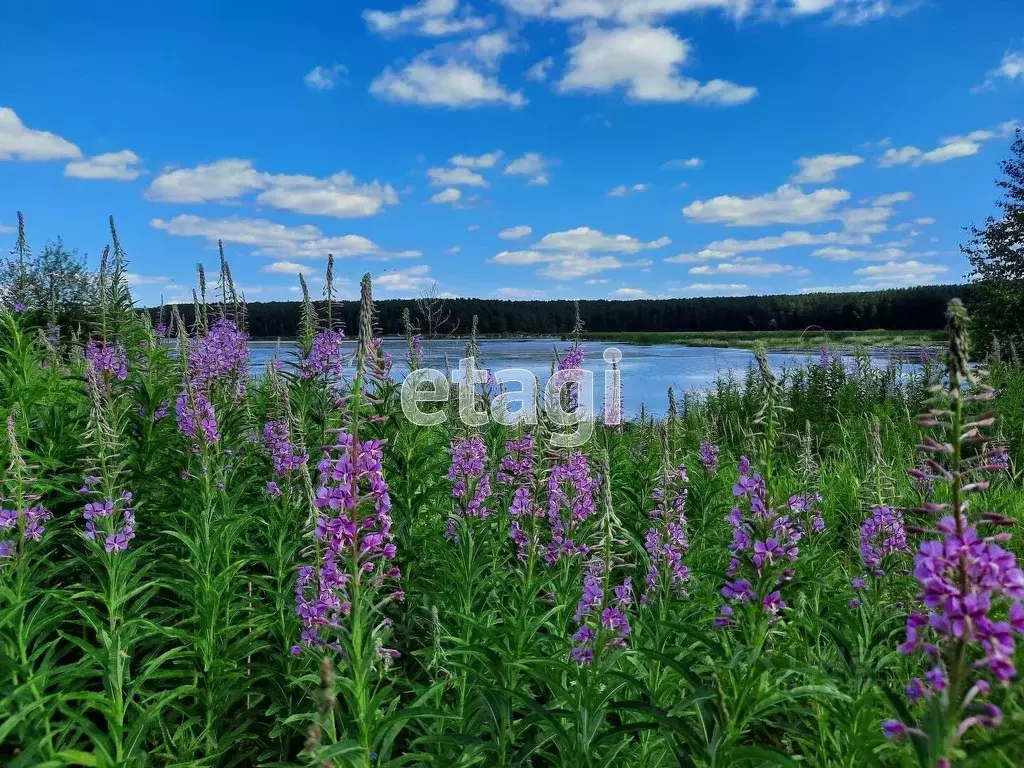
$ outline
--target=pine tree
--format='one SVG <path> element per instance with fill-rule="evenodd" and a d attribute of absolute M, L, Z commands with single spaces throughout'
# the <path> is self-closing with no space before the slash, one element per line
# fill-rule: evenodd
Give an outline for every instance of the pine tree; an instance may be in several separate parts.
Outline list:
<path fill-rule="evenodd" d="M 969 226 L 970 240 L 960 248 L 972 266 L 971 278 L 977 285 L 976 303 L 973 318 L 981 327 L 981 332 L 975 337 L 983 340 L 1020 338 L 1024 332 L 1024 135 L 1018 127 L 1011 146 L 1011 156 L 1000 164 L 1004 176 L 995 183 L 1004 192 L 1004 198 L 997 202 L 999 217 L 988 216 L 984 227 Z"/>

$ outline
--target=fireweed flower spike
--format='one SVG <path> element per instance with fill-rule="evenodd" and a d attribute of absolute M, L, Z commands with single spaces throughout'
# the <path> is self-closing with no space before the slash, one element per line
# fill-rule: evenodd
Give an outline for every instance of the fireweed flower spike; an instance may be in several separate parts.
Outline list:
<path fill-rule="evenodd" d="M 716 476 L 718 471 L 719 446 L 710 442 L 701 442 L 699 450 L 699 460 L 705 472 L 710 476 Z"/>
<path fill-rule="evenodd" d="M 517 557 L 521 562 L 526 560 L 531 547 L 535 547 L 537 542 L 537 519 L 543 516 L 543 510 L 536 502 L 534 495 L 535 446 L 533 436 L 528 434 L 517 439 L 507 440 L 506 445 L 506 453 L 501 460 L 497 474 L 498 482 L 512 489 L 512 497 L 508 512 L 510 519 L 509 535 L 516 547 Z"/>
<path fill-rule="evenodd" d="M 587 546 L 573 541 L 573 533 L 581 523 L 588 519 L 595 511 L 594 495 L 598 485 L 597 479 L 591 474 L 588 457 L 580 452 L 573 452 L 567 463 L 556 463 L 551 469 L 548 479 L 548 499 L 547 518 L 550 530 L 550 538 L 544 560 L 549 566 L 557 563 L 561 558 L 587 552 Z"/>
<path fill-rule="evenodd" d="M 685 509 L 687 494 L 687 474 L 685 465 L 669 468 L 668 431 L 667 425 L 662 432 L 663 467 L 661 481 L 651 495 L 656 504 L 650 514 L 651 524 L 645 536 L 645 549 L 650 557 L 650 563 L 645 580 L 646 590 L 640 601 L 646 604 L 657 590 L 666 595 L 686 595 L 685 584 L 689 579 L 689 571 L 682 561 L 688 550 Z"/>
<path fill-rule="evenodd" d="M 29 468 L 23 460 L 15 429 L 15 416 L 13 411 L 6 420 L 6 434 L 9 453 L 11 457 L 6 476 L 0 484 L 0 573 L 4 570 L 6 564 L 13 561 L 15 568 L 20 563 L 30 542 L 36 544 L 42 541 L 45 531 L 45 523 L 53 517 L 39 501 L 39 497 L 28 492 L 28 486 L 35 479 L 29 476 Z"/>
<path fill-rule="evenodd" d="M 774 622 L 787 606 L 782 597 L 780 587 L 792 578 L 792 565 L 796 562 L 799 552 L 798 543 L 803 536 L 802 526 L 790 515 L 780 515 L 769 504 L 765 479 L 753 471 L 748 458 L 740 457 L 739 477 L 732 491 L 739 501 L 726 518 L 733 530 L 732 541 L 729 546 L 731 558 L 727 573 L 732 580 L 724 585 L 721 592 L 727 603 L 715 621 L 717 626 L 723 627 L 737 622 L 736 605 L 758 605 Z M 747 508 L 747 515 L 741 508 L 741 504 Z"/>
<path fill-rule="evenodd" d="M 997 707 L 984 701 L 990 689 L 988 677 L 1004 685 L 1017 674 L 1013 664 L 1014 634 L 1024 634 L 1024 575 L 1014 555 L 1000 546 L 1010 534 L 984 535 L 978 528 L 1000 522 L 984 514 L 978 522 L 968 518 L 968 495 L 988 487 L 982 475 L 990 470 L 985 450 L 990 438 L 982 431 L 994 422 L 993 415 L 968 416 L 966 405 L 991 401 L 995 392 L 982 382 L 982 375 L 968 367 L 967 314 L 958 298 L 951 301 L 947 311 L 949 342 L 946 385 L 935 385 L 933 407 L 917 418 L 920 425 L 938 434 L 924 437 L 918 447 L 936 474 L 935 480 L 949 485 L 950 505 L 934 505 L 941 517 L 916 554 L 914 575 L 921 587 L 921 605 L 908 618 L 905 642 L 899 648 L 904 654 L 921 653 L 929 669 L 922 682 L 914 680 L 908 688 L 912 699 L 930 698 L 938 702 L 924 715 L 934 722 L 911 735 L 926 745 L 931 759 L 947 764 L 964 733 L 975 727 L 997 729 L 1002 719 Z M 892 738 L 908 730 L 910 725 L 888 720 L 883 729 Z"/>
<path fill-rule="evenodd" d="M 491 492 L 490 485 L 490 475 L 486 469 L 488 457 L 485 444 L 477 434 L 466 437 L 456 437 L 452 442 L 450 448 L 451 463 L 447 478 L 452 484 L 452 497 L 457 503 L 457 514 L 469 518 L 488 518 L 492 512 L 485 506 Z"/>

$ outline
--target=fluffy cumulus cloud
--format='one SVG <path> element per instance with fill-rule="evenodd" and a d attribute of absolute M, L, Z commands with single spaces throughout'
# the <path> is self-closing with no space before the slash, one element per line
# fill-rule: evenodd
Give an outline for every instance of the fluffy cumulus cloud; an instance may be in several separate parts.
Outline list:
<path fill-rule="evenodd" d="M 528 152 L 508 163 L 504 171 L 505 175 L 520 175 L 529 177 L 529 185 L 547 185 L 549 180 L 548 173 L 550 162 L 539 153 L 535 152 Z"/>
<path fill-rule="evenodd" d="M 696 282 L 681 287 L 681 291 L 698 295 L 741 295 L 747 293 L 750 289 L 750 285 L 743 283 L 718 283 Z"/>
<path fill-rule="evenodd" d="M 883 288 L 936 283 L 939 277 L 948 271 L 948 267 L 938 264 L 921 262 L 914 260 L 888 262 L 884 264 L 867 266 L 854 271 L 855 276 L 862 282 L 873 287 Z"/>
<path fill-rule="evenodd" d="M 304 77 L 304 82 L 306 86 L 313 90 L 332 90 L 337 86 L 339 79 L 347 70 L 342 64 L 334 64 L 329 66 L 317 65 L 309 72 Z"/>
<path fill-rule="evenodd" d="M 613 291 L 611 295 L 624 299 L 632 299 L 643 298 L 648 294 L 642 289 L 631 287 L 622 287 Z"/>
<path fill-rule="evenodd" d="M 707 276 L 724 276 L 737 275 L 766 277 L 783 274 L 791 276 L 804 276 L 810 274 L 808 269 L 786 264 L 767 262 L 760 257 L 739 257 L 732 261 L 719 262 L 714 264 L 706 264 L 693 267 L 688 270 L 689 274 Z"/>
<path fill-rule="evenodd" d="M 72 161 L 67 164 L 64 172 L 65 176 L 81 179 L 131 181 L 139 177 L 142 171 L 137 167 L 141 160 L 132 150 L 123 150 L 118 152 L 106 153 L 87 158 Z"/>
<path fill-rule="evenodd" d="M 502 287 L 495 290 L 495 295 L 500 298 L 514 300 L 519 300 L 542 299 L 546 296 L 545 291 L 538 289 L 529 289 L 517 287 Z"/>
<path fill-rule="evenodd" d="M 863 163 L 863 158 L 859 156 L 850 154 L 823 154 L 811 157 L 801 157 L 795 162 L 800 171 L 792 177 L 791 181 L 796 184 L 829 182 L 836 179 L 838 171 L 858 165 Z"/>
<path fill-rule="evenodd" d="M 651 264 L 650 260 L 624 261 L 619 256 L 634 254 L 646 249 L 657 249 L 670 243 L 669 238 L 663 237 L 653 241 L 645 242 L 628 235 L 612 235 L 587 227 L 582 227 L 569 230 L 546 234 L 529 249 L 500 252 L 489 260 L 493 263 L 507 265 L 539 265 L 538 274 L 543 277 L 559 280 L 571 280 L 625 267 L 645 267 Z"/>
<path fill-rule="evenodd" d="M 556 88 L 561 92 L 607 92 L 620 87 L 624 88 L 628 99 L 641 102 L 693 102 L 728 106 L 745 103 L 757 96 L 757 88 L 740 86 L 726 80 L 716 79 L 703 83 L 683 75 L 680 70 L 690 53 L 690 45 L 668 27 L 638 26 L 608 29 L 597 27 L 587 28 L 581 40 L 569 49 L 569 66 Z"/>
<path fill-rule="evenodd" d="M 43 161 L 63 159 L 75 159 L 82 156 L 81 150 L 73 143 L 51 132 L 29 128 L 22 121 L 12 108 L 0 107 L 0 160 L 33 161 Z"/>
<path fill-rule="evenodd" d="M 431 168 L 426 171 L 432 186 L 462 186 L 485 187 L 489 186 L 483 176 L 467 167 L 463 166 L 458 166 L 451 168 Z"/>
<path fill-rule="evenodd" d="M 782 185 L 774 192 L 747 198 L 730 195 L 724 195 L 706 200 L 695 201 L 681 210 L 684 216 L 693 222 L 702 223 L 720 223 L 729 226 L 756 226 L 768 224 L 806 224 L 820 222 L 838 218 L 836 207 L 850 198 L 850 193 L 843 189 L 824 188 L 805 193 L 798 186 Z"/>
<path fill-rule="evenodd" d="M 601 21 L 614 21 L 630 24 L 649 21 L 682 14 L 716 11 L 738 21 L 756 12 L 767 18 L 778 18 L 819 16 L 831 22 L 849 24 L 861 24 L 886 17 L 906 14 L 921 5 L 919 0 L 763 0 L 759 3 L 752 0 L 501 0 L 505 6 L 524 16 L 566 21 L 596 20 Z"/>
<path fill-rule="evenodd" d="M 649 189 L 649 185 L 642 183 L 638 183 L 630 186 L 622 185 L 618 185 L 608 192 L 608 197 L 625 197 L 633 193 L 637 193 L 646 191 Z"/>
<path fill-rule="evenodd" d="M 593 251 L 599 252 L 635 253 L 645 249 L 656 249 L 669 245 L 671 241 L 667 236 L 648 242 L 644 242 L 635 237 L 623 234 L 609 234 L 587 227 L 579 227 L 573 229 L 546 234 L 533 247 L 542 250 L 585 252 Z"/>
<path fill-rule="evenodd" d="M 975 130 L 964 136 L 954 136 L 943 138 L 937 147 L 927 151 L 922 150 L 915 146 L 891 147 L 879 158 L 877 165 L 882 168 L 909 164 L 915 166 L 943 163 L 954 159 L 972 156 L 979 152 L 983 143 L 992 139 L 1009 137 L 1021 125 L 1015 121 L 1007 121 L 991 130 Z"/>
<path fill-rule="evenodd" d="M 521 92 L 511 92 L 498 81 L 496 72 L 501 60 L 513 47 L 506 32 L 491 32 L 467 41 L 443 44 L 417 55 L 411 62 L 399 68 L 389 67 L 371 82 L 370 92 L 377 97 L 388 101 L 453 108 L 468 108 L 501 105 L 517 108 L 524 106 L 528 102 Z"/>
<path fill-rule="evenodd" d="M 378 182 L 360 183 L 350 174 L 342 171 L 324 179 L 306 175 L 272 174 L 258 171 L 250 160 L 226 159 L 205 165 L 166 171 L 152 181 L 146 196 L 154 201 L 188 203 L 233 201 L 244 195 L 257 191 L 256 203 L 299 213 L 343 218 L 371 216 L 381 212 L 386 206 L 399 203 L 397 194 L 391 185 Z"/>
<path fill-rule="evenodd" d="M 457 155 L 450 157 L 449 162 L 454 166 L 467 168 L 488 169 L 493 168 L 500 160 L 504 154 L 500 149 L 495 151 L 475 156 L 467 155 Z"/>
<path fill-rule="evenodd" d="M 1024 51 L 1006 51 L 1003 56 L 998 66 L 988 72 L 984 81 L 972 89 L 972 93 L 991 89 L 1001 80 L 1024 82 Z"/>
<path fill-rule="evenodd" d="M 698 157 L 692 157 L 688 158 L 681 158 L 670 160 L 662 164 L 662 167 L 666 169 L 691 169 L 698 168 L 703 164 L 703 160 Z"/>
<path fill-rule="evenodd" d="M 805 231 L 787 231 L 780 234 L 747 240 L 742 240 L 730 238 L 711 242 L 704 248 L 696 252 L 687 252 L 665 259 L 668 263 L 690 263 L 711 260 L 729 259 L 746 252 L 763 252 L 803 246 L 811 246 L 829 243 L 841 243 L 858 245 L 870 242 L 868 235 L 855 235 L 845 232 L 812 233 Z"/>
<path fill-rule="evenodd" d="M 252 247 L 254 254 L 296 258 L 321 258 L 332 252 L 337 258 L 359 257 L 376 259 L 421 257 L 421 252 L 416 250 L 386 251 L 372 241 L 362 236 L 350 234 L 329 237 L 314 225 L 287 226 L 267 220 L 238 217 L 223 219 L 212 219 L 183 214 L 168 220 L 155 218 L 149 222 L 152 227 L 176 236 L 201 238 L 214 245 L 219 239 L 226 243 Z"/>
<path fill-rule="evenodd" d="M 853 248 L 842 246 L 827 246 L 814 251 L 813 255 L 833 261 L 892 261 L 906 258 L 908 255 L 904 248 L 890 245 L 883 245 L 873 249 Z"/>
<path fill-rule="evenodd" d="M 430 201 L 435 204 L 454 204 L 459 202 L 462 198 L 462 190 L 452 187 L 440 191 L 431 196 Z"/>
<path fill-rule="evenodd" d="M 525 225 L 519 225 L 509 228 L 503 229 L 498 232 L 498 237 L 502 239 L 511 240 L 518 239 L 529 236 L 532 232 L 532 227 Z"/>
<path fill-rule="evenodd" d="M 436 37 L 447 36 L 470 31 L 481 31 L 491 24 L 488 19 L 476 16 L 469 7 L 460 7 L 459 0 L 421 0 L 421 2 L 406 6 L 394 11 L 387 11 L 368 9 L 363 11 L 362 16 L 368 27 L 374 32 L 387 35 L 404 34 L 417 34 Z"/>
<path fill-rule="evenodd" d="M 385 271 L 376 277 L 374 281 L 375 288 L 391 293 L 402 293 L 408 295 L 417 294 L 434 286 L 435 280 L 430 275 L 430 267 L 426 265 L 418 265 L 413 267 Z"/>
<path fill-rule="evenodd" d="M 308 263 L 304 264 L 290 261 L 276 261 L 267 264 L 260 268 L 260 272 L 279 274 L 297 275 L 301 274 L 305 277 L 309 277 L 315 275 L 319 270 Z"/>
<path fill-rule="evenodd" d="M 527 79 L 539 82 L 545 81 L 548 77 L 550 71 L 554 64 L 554 58 L 549 56 L 535 63 L 526 71 L 525 75 Z"/>

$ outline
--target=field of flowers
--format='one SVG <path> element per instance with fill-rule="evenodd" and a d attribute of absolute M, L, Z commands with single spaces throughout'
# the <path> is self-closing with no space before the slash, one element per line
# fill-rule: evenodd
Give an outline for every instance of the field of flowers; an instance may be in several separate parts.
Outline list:
<path fill-rule="evenodd" d="M 542 408 L 536 426 L 415 426 L 402 415 L 400 389 L 375 338 L 370 280 L 364 277 L 359 328 L 337 328 L 330 301 L 306 304 L 299 357 L 250 376 L 244 311 L 225 269 L 215 298 L 199 293 L 195 328 L 172 316 L 154 326 L 132 307 L 119 253 L 102 273 L 90 328 L 60 328 L 22 306 L 0 310 L 0 508 L 0 764 L 13 766 L 928 766 L 1024 764 L 1024 695 L 1015 640 L 1024 630 L 1024 579 L 1011 530 L 1024 516 L 1024 496 L 1014 462 L 1024 449 L 1024 372 L 1017 361 L 986 360 L 987 374 L 969 365 L 968 320 L 958 301 L 949 308 L 949 355 L 924 362 L 921 374 L 822 355 L 777 377 L 763 355 L 742 381 L 723 379 L 704 397 L 671 395 L 667 418 L 597 425 L 593 439 L 578 450 L 551 447 L 552 425 Z M 415 368 L 424 344 L 410 327 L 409 360 Z M 558 355 L 568 372 L 582 352 L 571 344 Z M 493 393 L 483 386 L 475 395 L 485 410 Z"/>

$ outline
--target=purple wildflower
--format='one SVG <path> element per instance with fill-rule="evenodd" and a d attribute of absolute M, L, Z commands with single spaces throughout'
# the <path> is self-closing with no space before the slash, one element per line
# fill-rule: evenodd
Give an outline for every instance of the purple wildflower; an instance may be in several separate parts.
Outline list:
<path fill-rule="evenodd" d="M 688 549 L 685 509 L 687 494 L 687 475 L 685 466 L 680 465 L 663 480 L 661 486 L 654 489 L 652 496 L 656 503 L 650 515 L 652 525 L 648 529 L 645 540 L 645 548 L 651 560 L 645 582 L 647 589 L 645 595 L 649 601 L 651 592 L 661 586 L 667 591 L 679 595 L 686 595 L 684 584 L 689 580 L 689 572 L 682 560 Z"/>
<path fill-rule="evenodd" d="M 302 622 L 301 646 L 340 649 L 339 645 L 324 637 L 326 632 L 344 631 L 343 620 L 350 614 L 352 596 L 348 586 L 357 579 L 364 589 L 383 590 L 386 584 L 400 579 L 400 569 L 391 565 L 397 553 L 392 538 L 391 500 L 383 473 L 383 454 L 381 441 L 361 441 L 357 444 L 350 433 L 339 432 L 334 446 L 324 451 L 324 458 L 318 463 L 319 483 L 314 502 L 315 509 L 325 514 L 316 518 L 314 534 L 321 543 L 321 558 L 316 564 L 300 567 L 296 590 L 296 611 Z M 394 590 L 388 599 L 402 599 L 402 593 Z"/>
<path fill-rule="evenodd" d="M 591 475 L 588 457 L 581 452 L 574 452 L 567 463 L 560 463 L 553 466 L 548 479 L 548 501 L 547 518 L 550 530 L 550 537 L 544 559 L 548 565 L 553 565 L 564 556 L 574 556 L 588 551 L 585 545 L 577 545 L 571 537 L 578 526 L 590 517 L 595 510 L 594 494 L 598 487 L 597 479 Z"/>
<path fill-rule="evenodd" d="M 490 495 L 490 475 L 486 472 L 487 454 L 486 447 L 479 436 L 474 435 L 467 438 L 454 438 L 450 448 L 451 464 L 447 477 L 452 484 L 452 497 L 460 503 L 459 514 L 472 518 L 488 518 L 491 512 L 485 505 Z"/>
<path fill-rule="evenodd" d="M 103 392 L 109 392 L 111 385 L 113 381 L 124 381 L 128 375 L 126 354 L 123 348 L 118 345 L 109 345 L 104 342 L 90 340 L 87 344 L 85 350 L 85 367 L 86 377 L 90 388 L 95 388 Z"/>
<path fill-rule="evenodd" d="M 872 516 L 864 520 L 860 529 L 860 554 L 864 567 L 876 575 L 884 575 L 885 571 L 883 565 L 886 558 L 895 554 L 909 552 L 902 512 L 885 507 L 873 507 Z"/>
<path fill-rule="evenodd" d="M 312 379 L 325 377 L 332 380 L 341 377 L 343 366 L 343 346 L 344 334 L 342 330 L 326 330 L 319 331 L 313 339 L 309 353 L 300 362 L 301 378 L 306 379 Z"/>
<path fill-rule="evenodd" d="M 593 662 L 597 651 L 605 647 L 625 647 L 626 639 L 631 631 L 627 612 L 633 601 L 632 583 L 629 577 L 613 589 L 613 597 L 609 600 L 601 579 L 607 576 L 602 562 L 594 561 L 587 569 L 583 577 L 582 594 L 573 618 L 578 626 L 572 637 L 573 645 L 569 656 L 581 666 L 586 666 Z"/>
<path fill-rule="evenodd" d="M 707 442 L 701 442 L 699 452 L 699 460 L 706 473 L 711 476 L 716 476 L 718 471 L 719 450 L 719 446 L 713 443 Z"/>
<path fill-rule="evenodd" d="M 263 434 L 264 444 L 272 459 L 274 472 L 277 477 L 285 477 L 293 471 L 306 465 L 309 456 L 292 442 L 289 425 L 286 420 L 269 421 L 264 427 Z"/>

